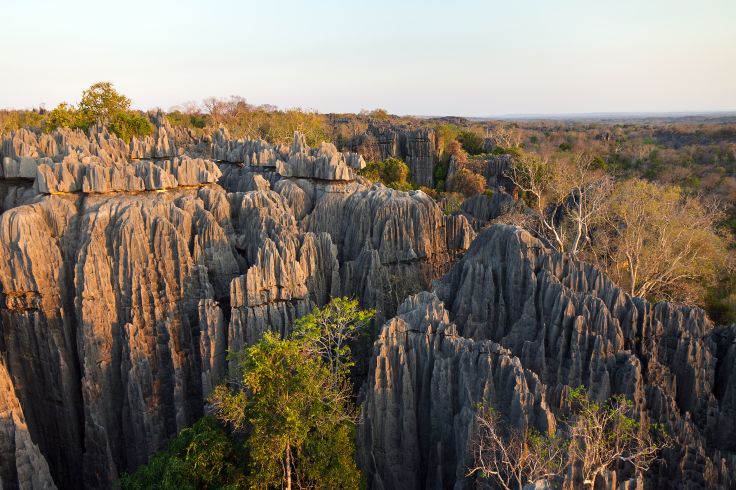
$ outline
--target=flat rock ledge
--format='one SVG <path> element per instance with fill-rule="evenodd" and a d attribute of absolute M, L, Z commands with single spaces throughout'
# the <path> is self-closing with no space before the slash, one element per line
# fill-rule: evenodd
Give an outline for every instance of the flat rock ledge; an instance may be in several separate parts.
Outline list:
<path fill-rule="evenodd" d="M 43 194 L 72 193 L 98 193 L 150 191 L 171 189 L 181 187 L 198 186 L 217 182 L 222 174 L 217 165 L 208 160 L 177 157 L 169 160 L 147 161 L 109 164 L 93 163 L 82 163 L 74 161 L 66 161 L 59 163 L 43 163 L 38 166 L 35 184 L 36 191 Z"/>

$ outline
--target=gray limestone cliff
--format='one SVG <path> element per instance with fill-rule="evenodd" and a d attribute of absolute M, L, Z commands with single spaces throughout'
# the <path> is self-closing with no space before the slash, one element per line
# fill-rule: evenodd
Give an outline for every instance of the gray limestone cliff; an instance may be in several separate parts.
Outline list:
<path fill-rule="evenodd" d="M 434 293 L 406 300 L 397 317 L 386 322 L 374 347 L 368 380 L 364 393 L 361 460 L 371 480 L 387 488 L 425 488 L 440 463 L 432 459 L 438 447 L 448 452 L 453 471 L 443 468 L 441 487 L 469 485 L 458 465 L 465 464 L 459 456 L 458 430 L 448 431 L 433 444 L 438 425 L 451 424 L 452 428 L 477 399 L 466 396 L 473 392 L 458 381 L 469 374 L 437 370 L 436 357 L 447 350 L 434 333 L 443 330 L 435 325 L 452 323 L 452 342 L 492 343 L 532 375 L 543 405 L 556 415 L 564 408 L 567 389 L 584 384 L 593 398 L 601 401 L 616 393 L 632 399 L 640 421 L 662 423 L 678 442 L 662 454 L 663 460 L 647 476 L 647 482 L 657 488 L 673 485 L 678 488 L 729 487 L 734 484 L 734 400 L 731 384 L 734 369 L 733 328 L 715 329 L 701 310 L 663 303 L 653 304 L 627 295 L 594 267 L 546 250 L 540 242 L 518 228 L 498 224 L 481 233 L 464 256 L 434 286 Z M 518 390 L 519 381 L 506 385 L 505 391 L 484 393 L 482 400 L 497 406 L 515 423 L 522 424 L 518 412 L 506 407 L 503 400 Z M 395 464 L 399 456 L 390 450 L 397 441 L 414 441 L 413 463 Z M 494 371 L 468 370 L 471 380 L 462 382 L 474 386 L 497 382 Z M 452 399 L 452 410 L 428 422 L 422 412 Z M 426 394 L 448 379 L 454 382 L 430 402 L 415 400 L 416 393 Z M 546 421 L 526 420 L 544 430 Z M 466 354 L 450 352 L 458 363 Z M 536 413 L 530 408 L 524 411 L 527 416 Z M 423 467 L 418 461 L 434 462 Z"/>
<path fill-rule="evenodd" d="M 468 247 L 475 233 L 463 217 L 445 217 L 436 204 L 423 193 L 408 194 L 379 187 L 369 189 L 351 177 L 363 160 L 353 155 L 336 153 L 331 146 L 308 150 L 298 134 L 282 175 L 274 167 L 220 163 L 180 156 L 134 160 L 120 148 L 120 159 L 53 150 L 35 156 L 35 183 L 6 198 L 10 206 L 0 217 L 0 359 L 5 372 L 0 373 L 4 396 L 0 405 L 0 450 L 3 456 L 0 472 L 4 487 L 53 485 L 63 488 L 107 488 L 123 472 L 145 462 L 174 435 L 202 415 L 206 397 L 227 372 L 226 353 L 255 341 L 266 329 L 288 333 L 295 319 L 339 294 L 361 294 L 365 303 L 391 316 L 404 295 L 424 289 L 450 261 Z M 416 280 L 387 296 L 374 293 L 394 274 L 407 272 Z M 86 148 L 103 147 L 91 136 Z M 333 220 L 341 215 L 351 229 Z"/>
<path fill-rule="evenodd" d="M 354 138 L 346 145 L 354 151 L 360 151 L 367 158 L 373 160 L 384 160 L 390 157 L 398 158 L 406 162 L 409 167 L 411 180 L 418 186 L 434 187 L 434 168 L 439 157 L 435 131 L 430 128 L 398 128 L 385 125 L 370 125 L 365 133 Z"/>

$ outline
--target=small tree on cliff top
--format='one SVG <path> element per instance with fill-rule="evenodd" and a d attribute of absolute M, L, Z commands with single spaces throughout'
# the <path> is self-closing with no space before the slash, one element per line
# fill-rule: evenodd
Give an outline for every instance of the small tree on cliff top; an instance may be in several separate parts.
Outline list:
<path fill-rule="evenodd" d="M 90 125 L 98 121 L 108 125 L 116 114 L 127 112 L 130 108 L 131 101 L 125 96 L 121 94 L 116 90 L 111 82 L 99 82 L 94 84 L 82 93 L 82 97 L 78 108 L 81 114 Z"/>

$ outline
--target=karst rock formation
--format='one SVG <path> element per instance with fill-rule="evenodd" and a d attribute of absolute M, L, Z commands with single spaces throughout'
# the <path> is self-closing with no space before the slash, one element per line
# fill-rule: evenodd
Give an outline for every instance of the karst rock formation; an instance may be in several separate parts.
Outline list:
<path fill-rule="evenodd" d="M 0 157 L 0 488 L 110 488 L 122 473 L 144 463 L 176 433 L 202 416 L 207 396 L 228 372 L 226 353 L 256 341 L 267 330 L 288 334 L 294 320 L 338 295 L 356 296 L 364 307 L 376 308 L 375 343 L 365 349 L 358 454 L 372 488 L 470 488 L 474 482 L 466 477 L 468 433 L 476 404 L 487 401 L 519 426 L 553 429 L 570 386 L 586 385 L 597 399 L 621 392 L 634 400 L 640 417 L 665 424 L 678 440 L 648 478 L 653 485 L 698 488 L 732 485 L 736 439 L 736 329 L 713 326 L 700 310 L 631 298 L 593 267 L 550 252 L 523 230 L 506 225 L 483 226 L 514 202 L 503 192 L 466 201 L 461 212 L 449 215 L 423 191 L 402 192 L 366 182 L 357 172 L 366 164 L 358 153 L 343 153 L 327 142 L 311 149 L 298 132 L 289 146 L 231 138 L 225 129 L 205 137 L 172 126 L 158 113 L 153 136 L 126 142 L 98 126 L 90 134 L 64 129 L 45 134 L 22 130 L 3 136 Z M 416 183 L 432 184 L 435 155 L 433 131 L 376 131 L 382 154 L 406 157 Z M 608 475 L 611 489 L 630 484 L 631 475 Z"/>

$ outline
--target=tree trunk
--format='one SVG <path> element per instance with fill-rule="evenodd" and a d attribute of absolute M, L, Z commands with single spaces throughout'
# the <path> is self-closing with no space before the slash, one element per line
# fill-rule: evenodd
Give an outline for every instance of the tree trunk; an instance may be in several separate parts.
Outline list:
<path fill-rule="evenodd" d="M 286 451 L 286 490 L 290 490 L 292 489 L 291 480 L 291 450 L 289 446 Z"/>

